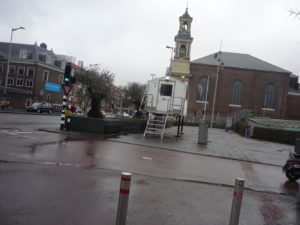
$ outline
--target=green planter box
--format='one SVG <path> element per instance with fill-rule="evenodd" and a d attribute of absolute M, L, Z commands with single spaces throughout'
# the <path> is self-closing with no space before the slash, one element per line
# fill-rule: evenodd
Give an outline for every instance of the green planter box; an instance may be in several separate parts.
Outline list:
<path fill-rule="evenodd" d="M 143 132 L 146 125 L 146 120 L 144 119 L 127 118 L 121 119 L 106 119 L 82 117 L 72 116 L 71 118 L 70 129 L 73 130 L 85 132 L 97 133 L 102 134 L 110 134 L 123 132 L 132 133 L 136 133 Z"/>

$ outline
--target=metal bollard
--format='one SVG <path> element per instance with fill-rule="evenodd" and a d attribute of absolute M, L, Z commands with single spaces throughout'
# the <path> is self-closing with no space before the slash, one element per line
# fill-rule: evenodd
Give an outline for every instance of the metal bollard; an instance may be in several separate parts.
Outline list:
<path fill-rule="evenodd" d="M 235 181 L 235 189 L 234 189 L 232 205 L 231 212 L 230 221 L 229 225 L 238 225 L 239 221 L 240 212 L 242 200 L 245 180 L 241 178 L 237 178 Z"/>
<path fill-rule="evenodd" d="M 128 200 L 130 187 L 131 175 L 133 174 L 126 172 L 122 172 L 121 177 L 120 190 L 118 206 L 117 217 L 116 225 L 124 225 L 126 224 L 127 210 L 128 204 Z"/>

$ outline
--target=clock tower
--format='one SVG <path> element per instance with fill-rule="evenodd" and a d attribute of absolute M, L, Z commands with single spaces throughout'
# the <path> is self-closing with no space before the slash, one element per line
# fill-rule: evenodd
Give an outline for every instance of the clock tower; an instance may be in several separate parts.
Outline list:
<path fill-rule="evenodd" d="M 175 37 L 175 54 L 171 64 L 171 76 L 181 80 L 188 81 L 191 76 L 190 69 L 190 58 L 191 46 L 193 39 L 190 32 L 191 30 L 191 24 L 193 19 L 188 13 L 188 8 L 186 8 L 186 10 L 184 14 L 179 18 L 179 29 L 178 33 Z"/>

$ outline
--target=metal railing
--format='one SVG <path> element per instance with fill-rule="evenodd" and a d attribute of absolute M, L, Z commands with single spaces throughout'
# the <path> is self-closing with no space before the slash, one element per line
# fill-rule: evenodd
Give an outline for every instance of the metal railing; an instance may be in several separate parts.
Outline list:
<path fill-rule="evenodd" d="M 239 121 L 247 118 L 251 116 L 252 111 L 250 110 L 244 110 L 240 112 L 239 113 L 239 114 L 233 117 L 232 120 L 232 126 L 233 126 Z"/>

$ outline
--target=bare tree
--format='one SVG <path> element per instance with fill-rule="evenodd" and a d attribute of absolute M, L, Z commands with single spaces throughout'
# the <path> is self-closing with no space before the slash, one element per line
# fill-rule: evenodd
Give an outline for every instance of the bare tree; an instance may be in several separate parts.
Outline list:
<path fill-rule="evenodd" d="M 114 78 L 114 74 L 112 74 L 109 70 L 105 69 L 101 69 L 97 68 L 96 70 L 92 70 L 82 71 L 76 74 L 76 81 L 82 85 L 88 96 L 85 96 L 90 98 L 91 104 L 91 109 L 88 113 L 88 117 L 103 117 L 103 116 L 100 109 L 101 109 L 101 101 L 110 97 L 110 95 L 113 83 Z"/>
<path fill-rule="evenodd" d="M 290 15 L 288 16 L 294 16 L 296 19 L 296 17 L 300 17 L 300 11 L 298 9 L 288 8 L 287 11 L 288 11 Z"/>

